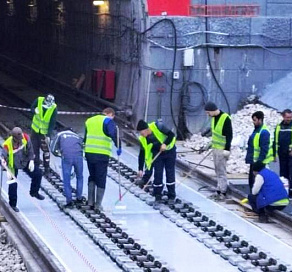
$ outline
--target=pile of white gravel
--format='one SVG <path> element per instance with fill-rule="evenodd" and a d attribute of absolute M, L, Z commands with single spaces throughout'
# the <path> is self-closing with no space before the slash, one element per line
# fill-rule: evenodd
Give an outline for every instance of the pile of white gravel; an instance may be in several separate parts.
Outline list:
<path fill-rule="evenodd" d="M 8 243 L 7 238 L 7 236 L 5 232 L 1 227 L 0 229 L 0 272 L 10 272 L 27 271 L 22 259 L 15 248 L 12 244 Z"/>
<path fill-rule="evenodd" d="M 245 164 L 246 151 L 248 139 L 254 129 L 254 126 L 251 117 L 254 112 L 259 111 L 263 111 L 265 117 L 264 122 L 267 126 L 271 134 L 272 139 L 274 135 L 274 130 L 277 124 L 282 121 L 281 115 L 277 111 L 259 104 L 248 104 L 241 110 L 236 113 L 231 115 L 233 131 L 233 138 L 231 150 L 231 155 L 228 161 L 227 166 L 227 172 L 230 173 L 242 173 L 240 174 L 248 173 L 249 169 L 249 165 Z M 211 141 L 211 137 L 203 137 L 199 134 L 194 134 L 191 138 L 184 143 L 184 146 L 191 148 L 197 151 L 206 150 L 210 145 Z M 206 154 L 207 150 L 202 153 Z"/>

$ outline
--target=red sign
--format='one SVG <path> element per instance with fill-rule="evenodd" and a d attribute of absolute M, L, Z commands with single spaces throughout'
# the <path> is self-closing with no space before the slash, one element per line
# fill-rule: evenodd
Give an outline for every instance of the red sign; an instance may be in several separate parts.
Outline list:
<path fill-rule="evenodd" d="M 188 16 L 189 12 L 190 0 L 148 0 L 148 12 L 150 16 L 159 16 L 163 15 L 176 16 Z"/>

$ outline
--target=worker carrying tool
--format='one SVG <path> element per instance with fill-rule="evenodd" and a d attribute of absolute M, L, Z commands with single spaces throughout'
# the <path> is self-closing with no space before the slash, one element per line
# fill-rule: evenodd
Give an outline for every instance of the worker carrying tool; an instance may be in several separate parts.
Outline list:
<path fill-rule="evenodd" d="M 55 127 L 57 115 L 57 107 L 54 96 L 49 94 L 45 97 L 39 97 L 32 103 L 31 110 L 33 114 L 32 124 L 31 126 L 32 130 L 31 139 L 33 145 L 35 156 L 35 163 L 38 167 L 40 163 L 40 148 L 43 152 L 43 163 L 45 170 L 45 175 L 50 178 L 50 153 L 49 149 L 50 139 L 52 132 Z"/>
<path fill-rule="evenodd" d="M 289 109 L 285 109 L 282 113 L 283 121 L 277 125 L 275 131 L 273 147 L 274 157 L 275 162 L 279 156 L 280 176 L 282 176 L 289 180 L 289 198 L 292 198 L 292 111 Z"/>
<path fill-rule="evenodd" d="M 139 120 L 137 127 L 137 131 L 139 131 L 140 135 L 139 139 L 140 143 L 140 150 L 138 162 L 139 166 L 138 167 L 139 169 L 138 174 L 141 178 L 143 174 L 144 163 L 149 171 L 152 166 L 152 161 L 154 164 L 154 172 L 153 191 L 155 198 L 155 205 L 160 205 L 161 199 L 163 188 L 163 172 L 165 168 L 166 174 L 166 184 L 168 191 L 168 198 L 170 203 L 173 202 L 176 196 L 175 187 L 175 170 L 176 152 L 176 148 L 175 144 L 176 140 L 175 134 L 165 126 L 161 120 L 147 124 L 144 120 Z M 162 153 L 153 162 L 153 158 L 160 152 Z"/>
<path fill-rule="evenodd" d="M 253 170 L 253 166 L 255 162 L 261 162 L 267 164 L 274 160 L 273 153 L 272 143 L 270 137 L 270 133 L 266 125 L 264 125 L 264 113 L 261 111 L 257 111 L 252 114 L 252 120 L 254 124 L 254 129 L 253 133 L 249 137 L 246 157 L 245 162 L 250 165 L 249 176 L 249 186 L 251 191 L 253 186 L 254 180 Z"/>
<path fill-rule="evenodd" d="M 65 208 L 73 208 L 74 206 L 72 199 L 71 174 L 72 169 L 74 166 L 74 171 L 76 174 L 76 204 L 82 204 L 83 180 L 83 144 L 82 139 L 79 135 L 74 132 L 72 128 L 65 128 L 59 132 L 53 140 L 51 146 L 51 150 L 53 155 L 58 156 L 62 158 L 62 167 L 64 190 L 66 198 L 66 203 Z"/>
<path fill-rule="evenodd" d="M 267 211 L 276 210 L 283 210 L 289 203 L 287 192 L 284 187 L 284 184 L 276 173 L 266 168 L 263 162 L 258 161 L 253 164 L 253 173 L 255 177 L 255 181 L 253 185 L 251 194 L 248 195 L 249 204 L 250 204 L 254 212 L 258 213 L 259 217 L 259 222 L 264 223 L 268 223 L 268 218 Z"/>
<path fill-rule="evenodd" d="M 215 171 L 217 178 L 217 185 L 216 192 L 208 198 L 218 201 L 224 201 L 226 198 L 227 184 L 226 165 L 230 155 L 231 142 L 233 137 L 232 124 L 230 116 L 226 113 L 218 109 L 218 107 L 212 102 L 207 102 L 205 106 L 205 110 L 207 115 L 211 117 L 212 144 L 213 156 Z"/>
<path fill-rule="evenodd" d="M 1 164 L 7 171 L 7 178 L 9 185 L 8 189 L 9 201 L 11 208 L 16 212 L 20 211 L 17 207 L 17 181 L 12 179 L 18 175 L 18 169 L 22 170 L 31 178 L 30 195 L 42 201 L 45 197 L 39 193 L 42 175 L 40 170 L 37 165 L 34 164 L 34 156 L 33 147 L 31 141 L 29 137 L 26 133 L 23 133 L 22 129 L 18 127 L 14 127 L 11 132 L 11 136 L 7 138 L 3 144 Z"/>
<path fill-rule="evenodd" d="M 117 135 L 117 129 L 114 121 L 115 111 L 111 108 L 105 108 L 101 114 L 87 119 L 85 123 L 85 134 L 84 138 L 85 148 L 85 155 L 87 162 L 89 173 L 90 175 L 88 179 L 88 205 L 100 210 L 105 191 L 106 183 L 107 169 L 112 148 L 112 140 L 117 148 L 117 155 L 120 156 L 122 152 L 121 141 L 118 144 Z"/>

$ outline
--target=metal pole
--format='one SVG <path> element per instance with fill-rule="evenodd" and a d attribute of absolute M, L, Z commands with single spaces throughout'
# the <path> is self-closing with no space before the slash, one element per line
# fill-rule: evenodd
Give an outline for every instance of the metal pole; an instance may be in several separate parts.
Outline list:
<path fill-rule="evenodd" d="M 0 203 L 2 203 L 2 190 L 3 176 L 3 168 L 1 165 L 1 171 L 0 186 Z"/>
<path fill-rule="evenodd" d="M 135 185 L 136 185 L 137 181 L 136 179 L 136 181 L 132 183 L 128 189 L 121 195 L 121 199 L 120 197 L 115 203 L 116 206 L 117 204 L 117 203 L 121 201 L 124 196 L 129 192 L 131 187 Z M 154 162 L 161 153 L 161 150 L 154 158 L 152 161 L 152 163 Z M 147 187 L 150 181 L 150 178 L 149 181 L 144 185 L 143 190 Z"/>
<path fill-rule="evenodd" d="M 118 175 L 119 191 L 119 200 L 123 199 L 122 198 L 121 187 L 121 182 L 120 167 L 120 155 L 118 155 Z M 119 150 L 120 146 L 120 133 L 119 128 L 120 127 L 116 126 L 117 130 L 117 147 Z"/>

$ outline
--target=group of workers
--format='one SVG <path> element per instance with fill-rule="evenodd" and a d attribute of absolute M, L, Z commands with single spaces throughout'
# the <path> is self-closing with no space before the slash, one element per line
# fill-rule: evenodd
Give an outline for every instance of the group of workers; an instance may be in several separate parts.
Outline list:
<path fill-rule="evenodd" d="M 245 162 L 250 165 L 248 180 L 250 191 L 248 196 L 248 200 L 253 210 L 258 213 L 260 222 L 268 222 L 268 216 L 267 211 L 275 209 L 282 210 L 289 204 L 289 200 L 292 196 L 292 118 L 292 114 L 291 110 L 287 109 L 282 112 L 283 121 L 277 125 L 275 130 L 274 141 L 272 142 L 268 128 L 264 123 L 264 113 L 261 111 L 254 112 L 251 117 L 254 125 L 254 130 L 249 137 Z M 229 157 L 232 138 L 232 128 L 231 119 L 228 114 L 223 112 L 212 102 L 208 102 L 205 106 L 205 111 L 212 119 L 211 123 L 213 156 L 217 181 L 217 191 L 210 197 L 217 200 L 225 200 L 227 188 L 226 163 Z M 289 189 L 287 194 L 283 183 L 278 175 L 267 167 L 270 162 L 277 160 L 279 156 L 280 171 L 280 175 L 286 178 L 289 182 Z"/>
<path fill-rule="evenodd" d="M 85 121 L 85 134 L 83 139 L 70 128 L 63 129 L 57 133 L 49 149 L 50 138 L 56 122 L 57 114 L 57 106 L 54 100 L 54 96 L 49 94 L 45 97 L 38 97 L 32 104 L 33 117 L 31 138 L 18 127 L 13 128 L 10 137 L 4 142 L 1 163 L 6 170 L 9 183 L 9 203 L 14 211 L 19 211 L 17 207 L 17 184 L 14 180 L 20 168 L 31 177 L 30 195 L 40 200 L 45 199 L 39 192 L 42 175 L 39 165 L 40 148 L 43 152 L 44 175 L 50 176 L 50 148 L 54 155 L 62 157 L 62 168 L 64 188 L 66 199 L 66 208 L 74 208 L 74 202 L 72 198 L 71 177 L 72 167 L 76 175 L 77 184 L 75 204 L 82 203 L 83 181 L 83 151 L 84 151 L 89 173 L 88 184 L 88 205 L 96 209 L 102 209 L 102 201 L 105 194 L 107 170 L 113 142 L 117 148 L 117 155 L 120 156 L 122 152 L 118 129 L 114 121 L 115 111 L 111 108 L 105 108 L 102 113 L 89 118 Z M 250 165 L 249 178 L 250 194 L 248 198 L 253 209 L 258 213 L 262 221 L 266 220 L 266 207 L 275 207 L 280 210 L 289 203 L 288 196 L 278 175 L 265 167 L 270 162 L 279 156 L 280 168 L 280 175 L 286 177 L 289 181 L 289 197 L 292 197 L 292 114 L 291 110 L 285 110 L 282 115 L 284 120 L 275 128 L 274 144 L 271 143 L 270 133 L 264 123 L 264 114 L 260 111 L 255 112 L 252 117 L 255 129 L 249 138 L 246 159 L 246 163 Z M 155 200 L 154 205 L 159 205 L 162 199 L 163 183 L 163 174 L 165 169 L 168 202 L 173 203 L 176 197 L 175 184 L 176 138 L 174 133 L 160 120 L 150 123 L 140 120 L 137 125 L 137 131 L 139 132 L 140 150 L 138 161 L 138 177 L 142 178 L 142 185 L 146 185 L 154 170 L 153 193 Z M 226 171 L 226 165 L 230 155 L 232 136 L 232 124 L 230 116 L 221 110 L 212 102 L 208 102 L 205 106 L 205 111 L 211 118 L 212 146 L 215 171 L 218 180 L 216 191 L 210 198 L 218 201 L 225 200 L 228 186 Z"/>

